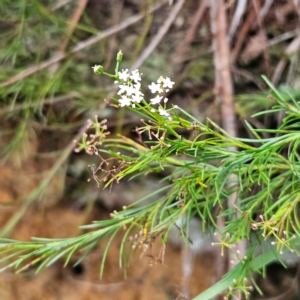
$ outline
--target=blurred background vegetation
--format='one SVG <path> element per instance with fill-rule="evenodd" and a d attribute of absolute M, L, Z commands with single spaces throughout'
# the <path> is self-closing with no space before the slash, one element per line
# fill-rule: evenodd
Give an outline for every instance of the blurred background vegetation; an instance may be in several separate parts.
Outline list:
<path fill-rule="evenodd" d="M 99 188 L 92 182 L 86 183 L 90 175 L 87 165 L 94 162 L 90 156 L 73 153 L 74 145 L 73 140 L 78 138 L 87 119 L 97 115 L 102 119 L 108 119 L 108 126 L 113 135 L 118 133 L 135 138 L 134 129 L 139 119 L 127 111 L 105 105 L 104 99 L 109 99 L 116 91 L 110 80 L 93 74 L 91 67 L 100 63 L 107 71 L 114 71 L 117 50 L 122 49 L 124 55 L 122 68 L 138 67 L 143 74 L 145 87 L 161 75 L 170 77 L 177 84 L 168 97 L 170 103 L 179 105 L 191 113 L 203 123 L 207 117 L 222 125 L 221 104 L 215 96 L 218 88 L 215 84 L 214 50 L 212 46 L 211 20 L 209 3 L 203 0 L 196 1 L 114 0 L 15 0 L 0 0 L 0 127 L 1 178 L 0 183 L 0 233 L 2 237 L 10 237 L 21 240 L 27 240 L 32 236 L 60 238 L 80 234 L 78 226 L 96 219 L 106 218 L 111 211 L 129 203 L 158 188 L 157 178 L 149 178 L 144 182 L 126 182 L 108 191 Z M 250 117 L 255 112 L 274 104 L 267 98 L 268 92 L 260 76 L 265 73 L 275 86 L 288 88 L 297 98 L 299 90 L 300 3 L 295 0 L 236 0 L 225 2 L 230 53 L 230 68 L 234 89 L 234 109 L 238 120 L 237 129 L 239 136 L 249 135 L 243 119 L 247 120 L 254 128 L 277 127 L 281 116 L 266 116 L 255 120 Z M 0 299 L 7 299 L 130 299 L 181 299 L 180 286 L 184 281 L 182 253 L 174 243 L 168 249 L 167 268 L 149 269 L 146 261 L 141 269 L 139 257 L 134 260 L 128 280 L 123 282 L 123 273 L 117 269 L 117 247 L 111 251 L 105 277 L 101 282 L 98 277 L 98 260 L 101 255 L 101 244 L 80 267 L 66 270 L 59 264 L 48 269 L 37 277 L 30 270 L 22 275 L 0 274 Z M 190 295 L 194 296 L 213 283 L 214 273 L 209 267 L 214 264 L 214 255 L 205 253 L 197 257 L 188 286 Z M 282 293 L 289 288 L 288 281 L 296 276 L 296 270 L 280 272 L 277 286 L 264 282 L 266 298 Z"/>

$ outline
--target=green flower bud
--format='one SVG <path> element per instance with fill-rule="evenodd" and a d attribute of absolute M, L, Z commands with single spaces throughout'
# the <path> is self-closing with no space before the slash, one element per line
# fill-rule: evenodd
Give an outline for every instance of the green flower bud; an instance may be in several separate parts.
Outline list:
<path fill-rule="evenodd" d="M 94 65 L 96 66 L 92 67 L 94 71 L 95 74 L 99 75 L 103 73 L 104 71 L 104 70 L 103 66 L 99 65 Z"/>
<path fill-rule="evenodd" d="M 122 51 L 120 49 L 119 52 L 117 54 L 116 61 L 120 63 L 122 61 L 123 55 Z"/>

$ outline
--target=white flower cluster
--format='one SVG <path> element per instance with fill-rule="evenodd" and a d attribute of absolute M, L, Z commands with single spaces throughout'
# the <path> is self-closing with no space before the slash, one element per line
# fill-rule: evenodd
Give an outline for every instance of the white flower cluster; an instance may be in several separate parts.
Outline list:
<path fill-rule="evenodd" d="M 128 68 L 119 72 L 118 71 L 119 80 L 125 83 L 116 82 L 119 84 L 119 89 L 118 94 L 121 98 L 118 100 L 121 107 L 128 106 L 136 107 L 135 106 L 136 103 L 140 103 L 144 98 L 144 94 L 140 91 L 141 85 L 141 75 L 138 70 L 132 71 L 130 75 Z M 157 83 L 152 82 L 151 85 L 148 86 L 152 94 L 158 93 L 154 98 L 150 99 L 151 105 L 160 104 L 162 100 L 166 103 L 169 100 L 162 95 L 162 94 L 169 91 L 173 87 L 174 83 L 167 77 L 165 78 L 161 76 L 157 81 Z M 160 115 L 165 116 L 169 116 L 169 113 L 160 106 L 159 105 L 158 111 Z M 150 110 L 155 112 L 155 109 Z"/>
<path fill-rule="evenodd" d="M 119 84 L 119 88 L 118 95 L 122 96 L 119 100 L 120 107 L 129 106 L 135 107 L 135 103 L 139 103 L 143 100 L 144 96 L 144 94 L 140 91 L 141 85 L 140 80 L 141 82 L 141 75 L 138 70 L 133 71 L 130 75 L 128 69 L 124 70 L 120 71 L 122 72 L 118 72 L 119 78 L 121 80 L 125 82 L 123 84 Z"/>

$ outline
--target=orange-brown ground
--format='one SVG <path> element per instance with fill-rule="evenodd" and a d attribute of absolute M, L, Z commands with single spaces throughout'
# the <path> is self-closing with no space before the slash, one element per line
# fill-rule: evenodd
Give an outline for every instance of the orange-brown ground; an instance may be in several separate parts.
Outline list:
<path fill-rule="evenodd" d="M 123 271 L 118 268 L 119 247 L 122 236 L 120 233 L 113 242 L 108 254 L 103 279 L 99 279 L 99 273 L 102 255 L 105 243 L 99 245 L 83 262 L 78 268 L 63 267 L 63 260 L 41 271 L 37 276 L 33 269 L 17 275 L 10 272 L 0 273 L 0 300 L 38 300 L 95 299 L 129 299 L 133 300 L 180 299 L 180 284 L 182 279 L 181 260 L 181 250 L 171 245 L 167 245 L 164 265 L 149 266 L 149 257 L 139 258 L 140 254 L 138 250 L 132 259 L 128 271 L 128 278 L 124 279 Z M 87 221 L 85 210 L 77 210 L 59 202 L 57 198 L 50 207 L 35 203 L 27 211 L 15 228 L 10 237 L 19 240 L 28 240 L 33 236 L 37 237 L 58 238 L 73 236 L 80 234 L 79 225 L 91 222 L 93 218 L 106 218 L 110 215 L 103 209 L 97 207 Z M 19 169 L 10 164 L 0 166 L 3 179 L 0 184 L 0 223 L 2 228 L 13 214 L 18 210 L 19 204 L 11 202 L 25 195 L 38 183 L 38 173 L 42 168 L 29 158 Z M 213 256 L 197 256 L 190 284 L 190 296 L 195 296 L 211 285 L 214 271 L 213 264 Z M 54 197 L 60 197 L 57 187 L 59 184 L 54 180 L 47 195 Z"/>

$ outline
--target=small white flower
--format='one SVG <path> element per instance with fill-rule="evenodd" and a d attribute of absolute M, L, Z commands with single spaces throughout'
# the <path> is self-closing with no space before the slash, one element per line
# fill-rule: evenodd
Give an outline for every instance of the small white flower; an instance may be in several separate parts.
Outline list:
<path fill-rule="evenodd" d="M 161 100 L 163 97 L 158 95 L 157 96 L 151 99 L 150 100 L 150 101 L 152 105 L 159 104 Z"/>
<path fill-rule="evenodd" d="M 163 76 L 160 76 L 157 81 L 159 84 L 163 83 L 165 80 Z"/>
<path fill-rule="evenodd" d="M 151 85 L 148 85 L 149 89 L 150 89 L 151 93 L 156 93 L 156 92 L 160 93 L 163 92 L 163 91 L 160 86 L 160 84 L 156 84 L 153 82 L 152 81 Z"/>
<path fill-rule="evenodd" d="M 126 94 L 129 96 L 131 96 L 136 91 L 134 87 L 130 85 L 120 85 L 119 87 L 120 89 L 117 94 L 120 95 L 125 93 Z"/>
<path fill-rule="evenodd" d="M 130 75 L 129 76 L 128 69 L 124 69 L 126 70 L 122 70 L 121 73 L 119 70 L 118 75 L 120 80 L 126 81 L 128 80 Z"/>
<path fill-rule="evenodd" d="M 141 81 L 141 76 L 138 70 L 134 70 L 133 72 L 132 70 L 132 75 L 130 76 L 130 80 L 131 78 L 135 83 L 139 83 L 137 82 Z"/>
<path fill-rule="evenodd" d="M 170 90 L 173 86 L 175 82 L 171 81 L 170 78 L 166 77 L 163 83 L 163 87 L 166 88 L 170 88 Z"/>
<path fill-rule="evenodd" d="M 92 67 L 93 70 L 98 69 L 99 65 L 94 65 L 96 66 Z"/>
<path fill-rule="evenodd" d="M 141 84 L 142 83 L 138 82 L 133 85 L 136 90 L 140 90 L 141 86 Z"/>
<path fill-rule="evenodd" d="M 168 98 L 164 98 L 164 103 L 167 103 L 168 102 Z"/>
<path fill-rule="evenodd" d="M 136 91 L 136 93 L 140 95 L 142 97 L 144 97 L 144 94 L 140 91 Z"/>
<path fill-rule="evenodd" d="M 128 106 L 131 104 L 131 99 L 124 95 L 120 98 L 122 99 L 119 99 L 119 103 L 121 107 Z"/>
<path fill-rule="evenodd" d="M 130 86 L 127 87 L 126 91 L 128 96 L 130 96 L 134 94 L 136 90 L 135 89 L 134 87 L 130 85 Z"/>
<path fill-rule="evenodd" d="M 99 75 L 103 73 L 104 69 L 103 66 L 99 65 L 96 65 L 93 67 L 92 68 L 95 74 Z"/>
<path fill-rule="evenodd" d="M 119 85 L 120 90 L 119 90 L 117 94 L 120 95 L 126 92 L 127 92 L 127 90 L 128 86 L 126 85 Z"/>
<path fill-rule="evenodd" d="M 161 107 L 159 107 L 158 110 L 160 115 L 165 116 L 169 116 L 169 113 Z"/>
<path fill-rule="evenodd" d="M 149 111 L 151 112 L 155 112 L 155 109 L 153 108 Z"/>
<path fill-rule="evenodd" d="M 144 97 L 143 93 L 139 92 L 141 91 L 136 91 L 136 93 L 132 95 L 132 102 L 140 103 L 143 99 L 143 95 Z"/>

